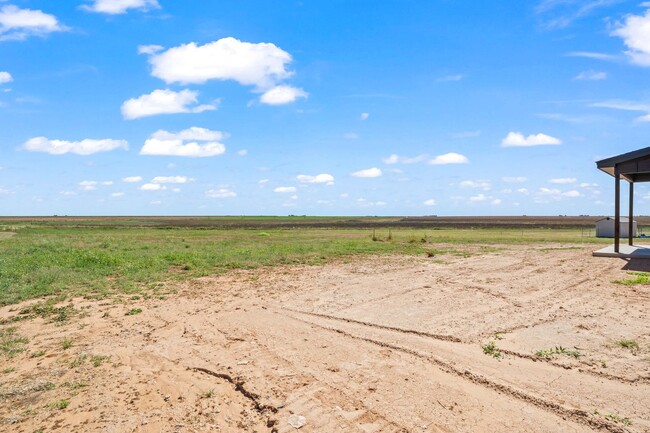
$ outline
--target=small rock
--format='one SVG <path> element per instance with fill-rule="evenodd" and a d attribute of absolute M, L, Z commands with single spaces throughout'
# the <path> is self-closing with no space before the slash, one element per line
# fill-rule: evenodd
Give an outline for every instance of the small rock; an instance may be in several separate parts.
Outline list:
<path fill-rule="evenodd" d="M 236 364 L 239 365 L 248 365 L 249 363 L 249 361 L 247 360 L 244 360 L 240 361 Z"/>
<path fill-rule="evenodd" d="M 294 414 L 288 418 L 288 424 L 297 429 L 301 428 L 302 427 L 306 424 L 306 417 Z"/>

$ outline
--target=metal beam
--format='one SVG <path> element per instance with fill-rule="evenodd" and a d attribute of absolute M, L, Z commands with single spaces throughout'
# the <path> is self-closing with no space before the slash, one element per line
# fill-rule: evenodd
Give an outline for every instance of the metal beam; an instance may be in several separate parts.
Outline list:
<path fill-rule="evenodd" d="M 617 163 L 614 167 L 615 191 L 615 204 L 614 239 L 614 250 L 617 254 L 619 252 L 620 236 L 620 174 L 619 169 Z"/>
<path fill-rule="evenodd" d="M 631 247 L 633 244 L 633 212 L 634 190 L 634 182 L 629 182 L 629 210 L 628 233 L 628 243 Z"/>

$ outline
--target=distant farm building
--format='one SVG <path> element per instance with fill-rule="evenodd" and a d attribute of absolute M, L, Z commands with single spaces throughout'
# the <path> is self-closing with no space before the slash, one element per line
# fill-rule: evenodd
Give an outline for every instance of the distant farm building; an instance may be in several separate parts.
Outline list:
<path fill-rule="evenodd" d="M 596 237 L 615 238 L 615 217 L 608 217 L 600 220 L 596 222 Z M 620 217 L 620 237 L 629 237 L 629 218 L 624 217 Z M 632 230 L 632 237 L 637 237 L 637 221 L 633 219 Z"/>

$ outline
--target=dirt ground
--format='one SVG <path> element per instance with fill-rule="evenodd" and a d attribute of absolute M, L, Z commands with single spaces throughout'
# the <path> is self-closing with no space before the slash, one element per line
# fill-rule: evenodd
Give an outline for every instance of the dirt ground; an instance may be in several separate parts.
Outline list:
<path fill-rule="evenodd" d="M 233 272 L 225 276 L 201 278 L 175 287 L 164 287 L 167 296 L 109 298 L 101 300 L 73 299 L 72 306 L 81 313 L 64 322 L 41 316 L 11 323 L 16 336 L 28 338 L 24 351 L 11 358 L 0 355 L 0 432 L 291 432 L 304 423 L 299 432 L 523 432 L 650 431 L 650 285 L 623 286 L 612 281 L 630 277 L 625 270 L 645 266 L 617 259 L 593 258 L 588 248 L 544 244 L 477 250 L 471 256 L 402 257 L 394 256 L 344 260 L 318 267 L 288 267 Z M 15 317 L 32 302 L 0 309 L 0 320 Z M 623 348 L 621 340 L 636 342 Z"/>

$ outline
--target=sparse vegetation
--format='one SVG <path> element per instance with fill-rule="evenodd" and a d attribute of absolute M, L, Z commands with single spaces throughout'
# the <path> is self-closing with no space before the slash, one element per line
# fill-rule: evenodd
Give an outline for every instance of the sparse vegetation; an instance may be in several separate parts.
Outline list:
<path fill-rule="evenodd" d="M 57 299 L 51 299 L 47 301 L 38 303 L 23 309 L 19 312 L 21 319 L 28 319 L 36 317 L 40 317 L 55 323 L 62 323 L 67 322 L 70 318 L 79 314 L 79 311 L 75 309 L 72 305 L 57 307 L 55 306 Z"/>
<path fill-rule="evenodd" d="M 65 338 L 62 343 L 62 346 L 63 350 L 66 350 L 72 347 L 73 344 L 71 340 L 67 338 Z"/>
<path fill-rule="evenodd" d="M 143 310 L 139 308 L 135 308 L 131 309 L 124 314 L 127 316 L 136 315 L 142 313 Z"/>
<path fill-rule="evenodd" d="M 9 357 L 12 357 L 25 350 L 25 346 L 28 342 L 28 338 L 21 337 L 16 334 L 16 328 L 12 327 L 7 327 L 9 328 L 0 329 L 0 353 L 1 353 Z"/>
<path fill-rule="evenodd" d="M 30 353 L 30 358 L 35 358 L 43 356 L 46 352 L 44 350 L 40 350 L 35 352 Z"/>
<path fill-rule="evenodd" d="M 490 342 L 482 346 L 483 352 L 485 354 L 493 357 L 498 359 L 502 357 L 502 353 L 501 352 L 497 347 L 495 342 L 494 341 L 490 341 Z"/>
<path fill-rule="evenodd" d="M 92 363 L 94 367 L 100 367 L 104 361 L 108 360 L 108 357 L 106 356 L 94 355 L 91 358 L 91 363 Z"/>
<path fill-rule="evenodd" d="M 635 353 L 639 350 L 640 347 L 638 342 L 634 340 L 624 339 L 618 341 L 618 344 L 620 347 L 628 349 Z"/>
<path fill-rule="evenodd" d="M 585 355 L 578 350 L 570 350 L 561 346 L 556 346 L 549 349 L 542 349 L 535 352 L 535 356 L 546 359 L 552 359 L 560 355 L 564 355 L 572 357 L 577 359 Z"/>
<path fill-rule="evenodd" d="M 216 394 L 214 389 L 209 389 L 209 390 L 205 392 L 202 395 L 201 394 L 202 398 L 206 398 L 208 399 L 213 398 Z"/>
<path fill-rule="evenodd" d="M 83 354 L 83 353 L 79 355 L 76 358 L 70 362 L 70 368 L 75 368 L 81 365 L 87 358 L 87 354 Z"/>
<path fill-rule="evenodd" d="M 66 409 L 69 405 L 71 401 L 64 399 L 48 404 L 47 407 L 51 409 L 62 410 Z"/>
<path fill-rule="evenodd" d="M 610 413 L 605 415 L 604 414 L 604 418 L 615 423 L 619 423 L 627 426 L 631 426 L 632 425 L 632 421 L 628 418 L 626 417 L 622 417 L 616 414 Z"/>
<path fill-rule="evenodd" d="M 650 284 L 650 273 L 644 272 L 627 272 L 627 274 L 635 278 L 631 278 L 622 280 L 618 280 L 612 281 L 615 283 L 629 286 L 639 284 Z"/>

